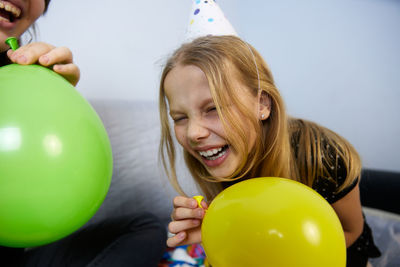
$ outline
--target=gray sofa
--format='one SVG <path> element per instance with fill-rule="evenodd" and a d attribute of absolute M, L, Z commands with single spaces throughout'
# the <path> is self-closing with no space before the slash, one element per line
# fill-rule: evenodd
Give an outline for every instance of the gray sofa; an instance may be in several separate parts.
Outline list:
<path fill-rule="evenodd" d="M 95 215 L 87 224 L 93 224 L 106 218 L 130 213 L 132 211 L 148 211 L 154 213 L 167 225 L 169 221 L 172 205 L 172 199 L 177 194 L 171 186 L 163 171 L 158 159 L 158 148 L 160 132 L 158 114 L 158 105 L 154 102 L 139 102 L 104 100 L 91 100 L 90 102 L 101 118 L 107 130 L 112 146 L 114 161 L 113 177 L 110 189 L 103 204 Z M 373 208 L 373 204 L 369 207 L 364 207 L 366 218 L 373 230 L 375 240 L 383 254 L 381 258 L 372 261 L 374 267 L 384 266 L 391 267 L 400 267 L 400 215 Z M 196 195 L 198 191 L 185 168 L 181 157 L 178 161 L 178 174 L 186 192 L 191 195 Z"/>
<path fill-rule="evenodd" d="M 172 199 L 177 194 L 170 184 L 163 170 L 158 158 L 158 148 L 160 133 L 158 114 L 158 105 L 154 102 L 136 102 L 105 100 L 91 100 L 90 102 L 102 120 L 109 136 L 112 148 L 114 161 L 113 176 L 109 191 L 103 204 L 88 224 L 92 224 L 105 218 L 129 213 L 133 211 L 146 211 L 154 213 L 167 225 L 170 219 L 170 214 L 172 210 Z M 183 161 L 180 159 L 178 169 L 181 177 L 187 177 L 183 181 L 186 190 L 191 194 L 197 193 L 196 186 L 188 179 L 189 175 L 185 170 Z"/>

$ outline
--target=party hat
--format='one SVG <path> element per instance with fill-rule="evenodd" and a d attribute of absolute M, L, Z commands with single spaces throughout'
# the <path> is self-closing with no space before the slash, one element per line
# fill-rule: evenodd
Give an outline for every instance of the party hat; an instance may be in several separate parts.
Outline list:
<path fill-rule="evenodd" d="M 191 13 L 185 39 L 188 41 L 190 41 L 198 37 L 209 35 L 233 35 L 238 36 L 238 35 L 230 23 L 226 18 L 222 11 L 218 5 L 214 0 L 191 0 L 193 1 Z"/>

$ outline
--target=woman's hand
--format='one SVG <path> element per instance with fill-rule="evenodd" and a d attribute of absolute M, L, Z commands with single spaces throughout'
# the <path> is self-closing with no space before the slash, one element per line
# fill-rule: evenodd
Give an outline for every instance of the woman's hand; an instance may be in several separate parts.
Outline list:
<path fill-rule="evenodd" d="M 197 202 L 195 199 L 181 196 L 178 196 L 173 199 L 174 209 L 171 215 L 172 221 L 168 226 L 169 232 L 176 235 L 168 238 L 167 243 L 168 247 L 174 247 L 182 245 L 198 243 L 202 242 L 201 241 L 201 225 L 205 212 L 208 207 L 207 203 L 203 200 L 201 203 L 202 208 L 199 207 Z"/>
<path fill-rule="evenodd" d="M 10 50 L 6 53 L 12 62 L 23 65 L 38 64 L 47 67 L 51 69 L 62 76 L 67 80 L 73 85 L 75 86 L 78 82 L 80 78 L 80 71 L 78 67 L 73 62 L 73 57 L 71 52 L 68 48 L 64 47 L 55 47 L 49 44 L 41 42 L 35 42 L 22 46 L 15 51 Z"/>

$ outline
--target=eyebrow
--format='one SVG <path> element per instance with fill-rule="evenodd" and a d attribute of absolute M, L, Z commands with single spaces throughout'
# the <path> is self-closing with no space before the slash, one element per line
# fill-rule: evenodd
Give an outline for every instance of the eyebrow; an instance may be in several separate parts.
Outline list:
<path fill-rule="evenodd" d="M 214 104 L 215 104 L 212 98 L 208 98 L 210 99 L 205 99 L 205 100 L 201 102 L 200 107 L 203 108 L 211 103 Z M 170 108 L 169 114 L 170 116 L 177 115 L 185 113 L 183 112 L 179 111 L 171 109 Z"/>
<path fill-rule="evenodd" d="M 171 110 L 170 109 L 169 114 L 170 116 L 182 114 L 182 112 Z"/>

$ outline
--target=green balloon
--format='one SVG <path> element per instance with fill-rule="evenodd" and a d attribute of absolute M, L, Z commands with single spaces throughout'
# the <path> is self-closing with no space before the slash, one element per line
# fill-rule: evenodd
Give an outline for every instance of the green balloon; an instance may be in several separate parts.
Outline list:
<path fill-rule="evenodd" d="M 112 173 L 112 155 L 110 143 L 103 124 L 90 104 L 62 77 L 49 69 L 36 65 L 25 66 L 12 64 L 0 68 L 0 245 L 12 247 L 30 247 L 46 244 L 62 238 L 74 232 L 88 221 L 100 207 L 109 189 Z"/>

